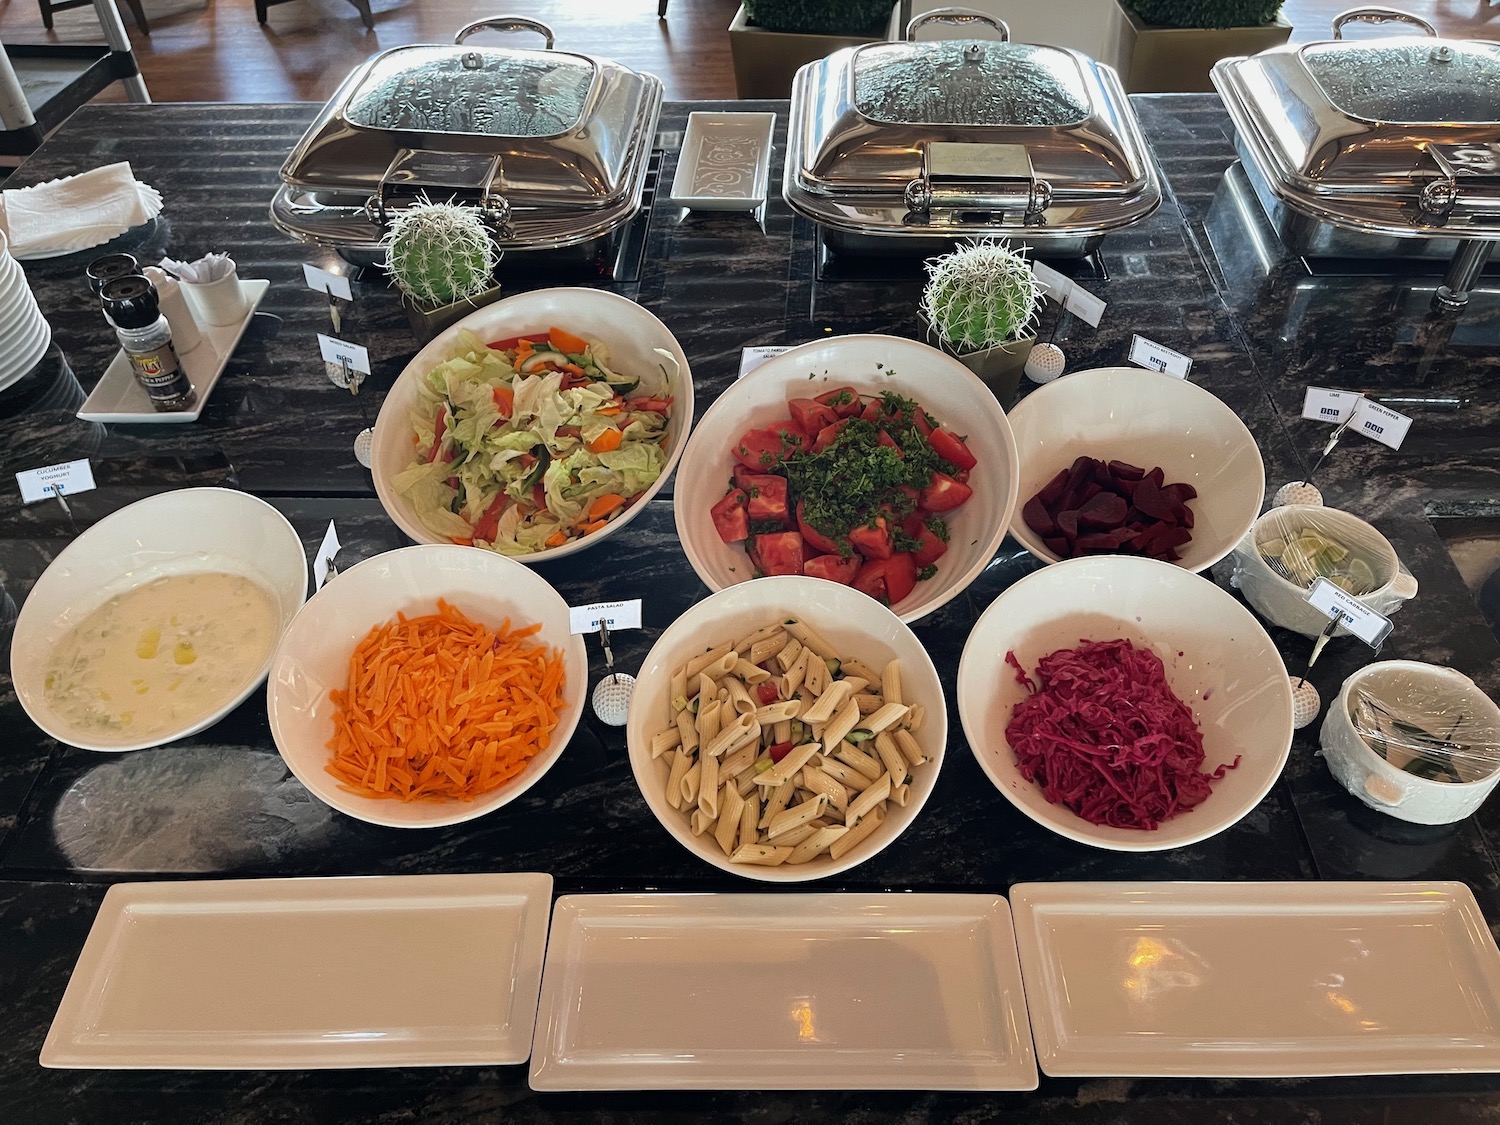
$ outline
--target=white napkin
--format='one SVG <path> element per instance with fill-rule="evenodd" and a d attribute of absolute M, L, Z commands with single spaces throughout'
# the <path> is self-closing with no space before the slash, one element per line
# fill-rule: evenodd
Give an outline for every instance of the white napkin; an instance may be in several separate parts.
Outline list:
<path fill-rule="evenodd" d="M 181 281 L 188 284 L 205 285 L 221 280 L 236 271 L 236 264 L 230 255 L 214 252 L 189 263 L 165 257 L 161 260 L 161 267 L 177 277 Z"/>
<path fill-rule="evenodd" d="M 104 243 L 160 213 L 162 203 L 160 193 L 135 179 L 128 162 L 121 162 L 24 189 L 0 191 L 4 209 L 3 220 L 12 255 L 21 259 L 90 248 Z"/>

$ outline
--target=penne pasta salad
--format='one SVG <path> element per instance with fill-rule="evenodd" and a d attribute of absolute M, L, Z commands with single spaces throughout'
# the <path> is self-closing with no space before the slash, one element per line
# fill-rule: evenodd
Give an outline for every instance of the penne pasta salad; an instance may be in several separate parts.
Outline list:
<path fill-rule="evenodd" d="M 651 741 L 650 754 L 668 765 L 665 801 L 685 818 L 694 836 L 710 836 L 731 862 L 765 866 L 806 864 L 825 856 L 837 861 L 882 826 L 889 803 L 904 807 L 911 798 L 911 773 L 929 760 L 917 738 L 924 710 L 903 700 L 900 662 L 894 659 L 874 667 L 835 649 L 811 627 L 796 618 L 782 618 L 694 657 L 672 673 L 670 715 Z"/>

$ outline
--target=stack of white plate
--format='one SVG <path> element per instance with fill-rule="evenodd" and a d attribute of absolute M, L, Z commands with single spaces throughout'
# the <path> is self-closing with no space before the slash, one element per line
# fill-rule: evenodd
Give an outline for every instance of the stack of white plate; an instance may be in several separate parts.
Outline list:
<path fill-rule="evenodd" d="M 0 234 L 0 390 L 16 382 L 42 359 L 51 341 L 51 330 L 38 305 L 21 265 L 12 257 L 7 240 Z"/>

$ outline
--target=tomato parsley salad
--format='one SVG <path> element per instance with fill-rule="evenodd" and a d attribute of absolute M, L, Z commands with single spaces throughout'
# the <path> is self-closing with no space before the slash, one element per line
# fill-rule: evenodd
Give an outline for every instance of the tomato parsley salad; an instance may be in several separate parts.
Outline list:
<path fill-rule="evenodd" d="M 978 462 L 962 437 L 943 427 L 914 401 L 893 392 L 863 396 L 847 385 L 811 398 L 790 399 L 788 420 L 746 432 L 734 446 L 735 465 L 728 493 L 711 509 L 715 527 L 724 543 L 743 543 L 758 575 L 804 574 L 850 585 L 892 606 L 904 600 L 919 582 L 933 576 L 948 544 L 946 516 L 973 495 L 966 479 Z"/>
<path fill-rule="evenodd" d="M 411 414 L 416 460 L 393 479 L 396 490 L 411 502 L 421 523 L 439 537 L 512 555 L 524 555 L 565 545 L 604 528 L 631 507 L 661 476 L 666 464 L 667 424 L 673 400 L 665 367 L 648 387 L 641 376 L 612 371 L 607 346 L 554 327 L 487 344 L 469 330 L 461 331 L 451 356 L 418 381 L 418 404 Z"/>

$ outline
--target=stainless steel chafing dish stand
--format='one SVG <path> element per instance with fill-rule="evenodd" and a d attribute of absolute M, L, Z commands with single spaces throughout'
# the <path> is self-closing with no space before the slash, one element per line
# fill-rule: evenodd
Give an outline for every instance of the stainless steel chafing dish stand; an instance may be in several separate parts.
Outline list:
<path fill-rule="evenodd" d="M 1161 202 L 1160 181 L 1116 73 L 1077 51 L 1011 42 L 1003 20 L 960 9 L 937 9 L 909 22 L 905 40 L 842 50 L 800 69 L 793 82 L 783 194 L 789 207 L 817 223 L 829 248 L 836 253 L 906 254 L 942 251 L 964 236 L 1002 235 L 1044 257 L 1082 257 L 1093 253 L 1107 233 L 1148 217 Z M 926 23 L 953 23 L 993 32 L 999 39 L 916 42 L 916 33 Z"/>
<path fill-rule="evenodd" d="M 1390 8 L 1355 8 L 1341 13 L 1332 20 L 1332 41 L 1277 47 L 1254 56 L 1220 60 L 1211 74 L 1235 127 L 1235 145 L 1257 198 L 1288 251 L 1312 258 L 1426 257 L 1452 259 L 1432 302 L 1435 308 L 1449 310 L 1462 308 L 1500 233 L 1500 43 L 1440 39 L 1426 21 Z M 1348 23 L 1395 21 L 1417 27 L 1423 35 L 1399 35 L 1358 42 L 1342 40 Z"/>
<path fill-rule="evenodd" d="M 287 157 L 270 211 L 275 225 L 296 239 L 331 247 L 358 264 L 384 263 L 381 242 L 391 213 L 422 198 L 468 202 L 484 210 L 500 250 L 510 252 L 571 251 L 577 259 L 629 222 L 639 212 L 662 100 L 661 80 L 601 58 L 555 50 L 553 32 L 543 23 L 513 15 L 476 20 L 456 33 L 454 46 L 412 45 L 382 52 L 352 72 Z M 543 50 L 464 46 L 466 38 L 483 29 L 538 33 L 546 43 Z"/>

